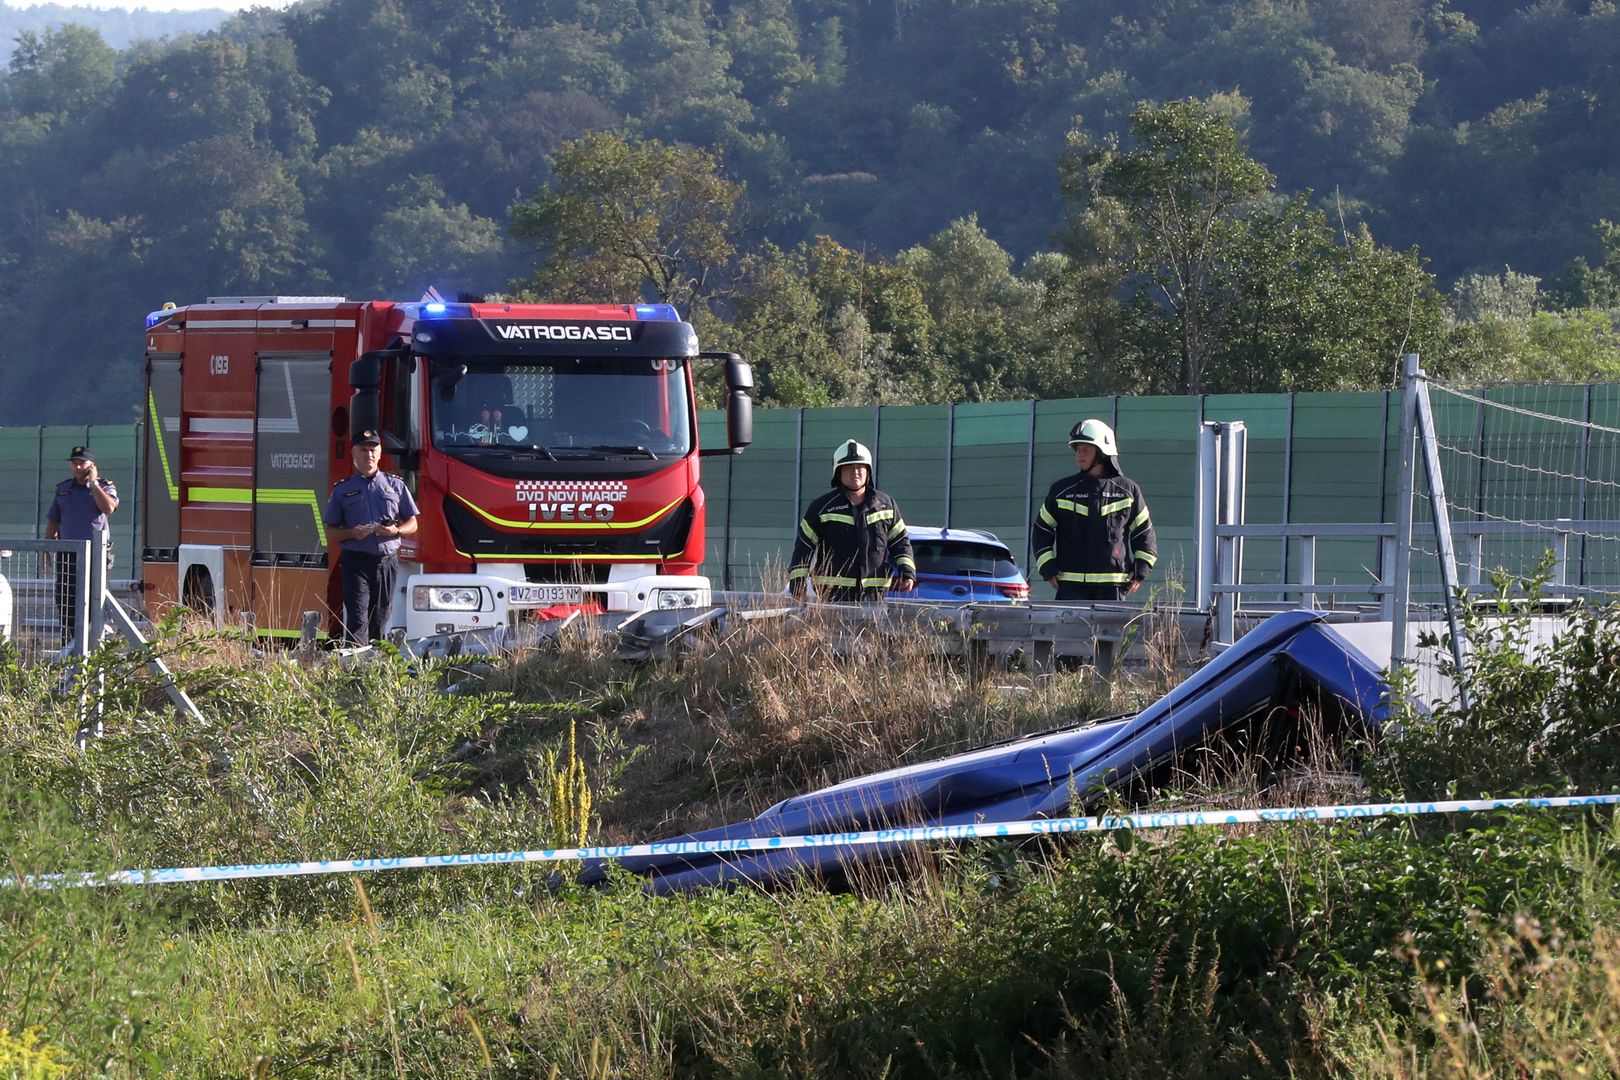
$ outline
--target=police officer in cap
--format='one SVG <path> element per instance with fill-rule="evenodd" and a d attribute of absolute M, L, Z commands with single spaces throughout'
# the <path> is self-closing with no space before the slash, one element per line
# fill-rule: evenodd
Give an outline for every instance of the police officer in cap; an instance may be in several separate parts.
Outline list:
<path fill-rule="evenodd" d="M 117 489 L 111 481 L 101 478 L 92 451 L 83 445 L 71 448 L 69 459 L 73 475 L 57 485 L 52 503 L 47 513 L 45 539 L 92 540 L 94 533 L 107 531 L 109 515 L 115 512 L 119 504 Z M 56 595 L 64 642 L 73 638 L 77 595 L 77 575 L 74 555 L 59 552 L 55 561 Z"/>
<path fill-rule="evenodd" d="M 381 441 L 378 432 L 364 429 L 355 435 L 351 454 L 356 473 L 335 485 L 322 515 L 331 540 L 341 542 L 340 570 L 344 600 L 344 637 L 353 644 L 383 639 L 390 618 L 398 568 L 398 552 L 403 538 L 416 534 L 418 507 L 400 477 L 380 471 Z"/>

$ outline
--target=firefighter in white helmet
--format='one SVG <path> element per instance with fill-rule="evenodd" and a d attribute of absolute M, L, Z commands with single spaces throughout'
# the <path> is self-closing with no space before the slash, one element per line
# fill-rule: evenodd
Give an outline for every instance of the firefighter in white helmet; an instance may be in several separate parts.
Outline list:
<path fill-rule="evenodd" d="M 908 530 L 895 499 L 875 488 L 873 456 L 868 448 L 851 438 L 838 447 L 833 456 L 832 490 L 810 502 L 800 522 L 789 570 L 789 584 L 794 596 L 803 598 L 808 581 L 822 599 L 837 602 L 882 600 L 890 585 L 900 591 L 914 590 L 916 571 Z"/>
<path fill-rule="evenodd" d="M 1114 431 L 1101 419 L 1083 419 L 1070 430 L 1069 446 L 1074 450 L 1078 473 L 1053 483 L 1031 529 L 1036 572 L 1054 586 L 1059 600 L 1120 600 L 1136 591 L 1157 562 L 1156 538 L 1146 501 L 1138 485 L 1121 474 Z"/>

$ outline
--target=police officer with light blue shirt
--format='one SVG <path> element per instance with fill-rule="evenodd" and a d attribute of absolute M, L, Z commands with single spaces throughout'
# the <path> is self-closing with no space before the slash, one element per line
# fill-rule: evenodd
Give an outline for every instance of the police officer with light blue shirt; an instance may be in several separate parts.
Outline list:
<path fill-rule="evenodd" d="M 341 542 L 340 571 L 344 600 L 344 632 L 346 640 L 354 644 L 383 639 L 391 613 L 401 539 L 416 534 L 418 507 L 400 477 L 380 471 L 381 439 L 375 430 L 363 430 L 354 437 L 351 454 L 356 473 L 335 485 L 322 515 L 331 540 Z"/>
<path fill-rule="evenodd" d="M 73 475 L 57 485 L 48 513 L 44 539 L 91 540 L 95 532 L 105 532 L 108 527 L 108 516 L 116 511 L 119 501 L 116 487 L 111 481 L 100 478 L 93 454 L 87 446 L 76 446 L 71 449 L 69 459 Z M 78 578 L 74 555 L 58 554 L 55 561 L 56 595 L 64 641 L 72 638 L 75 619 Z"/>

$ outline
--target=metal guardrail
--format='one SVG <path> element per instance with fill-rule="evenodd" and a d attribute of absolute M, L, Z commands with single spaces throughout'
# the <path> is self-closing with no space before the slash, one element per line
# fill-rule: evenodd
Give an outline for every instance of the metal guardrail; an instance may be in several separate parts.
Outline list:
<path fill-rule="evenodd" d="M 1073 663 L 1090 665 L 1105 676 L 1131 663 L 1144 644 L 1172 642 L 1180 662 L 1193 662 L 1210 646 L 1209 614 L 1185 607 L 1118 604 L 944 604 L 905 600 L 871 604 L 791 603 L 771 594 L 725 593 L 718 604 L 704 608 L 590 616 L 396 642 L 402 650 L 421 658 L 489 655 L 526 648 L 545 648 L 571 633 L 605 641 L 621 660 L 642 661 L 671 657 L 754 624 L 791 620 L 816 623 L 830 634 L 835 648 L 855 652 L 863 635 L 893 633 L 926 635 L 936 640 L 941 651 L 982 666 L 1021 663 L 1038 672 Z M 1173 624 L 1174 638 L 1163 637 L 1163 631 Z"/>

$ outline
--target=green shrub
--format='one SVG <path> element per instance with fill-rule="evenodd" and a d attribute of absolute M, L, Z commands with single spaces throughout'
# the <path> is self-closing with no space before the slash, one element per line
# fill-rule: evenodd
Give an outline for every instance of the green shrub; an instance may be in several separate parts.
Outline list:
<path fill-rule="evenodd" d="M 87 831 L 127 826 L 125 854 L 133 868 L 416 855 L 531 847 L 553 831 L 542 803 L 490 787 L 471 754 L 455 754 L 495 728 L 526 728 L 534 734 L 512 739 L 526 758 L 511 780 L 524 785 L 548 747 L 568 737 L 559 710 L 516 705 L 499 694 L 443 694 L 441 669 L 392 657 L 350 666 L 325 664 L 312 668 L 226 656 L 227 664 L 200 663 L 218 642 L 194 641 L 180 676 L 200 705 L 202 720 L 187 719 L 127 684 L 104 699 L 105 736 L 78 751 L 72 737 L 79 723 L 73 698 L 59 699 L 53 678 L 12 668 L 0 673 L 0 747 L 22 787 L 57 798 Z M 318 911 L 348 891 L 345 883 L 311 878 L 242 882 L 229 887 L 185 886 L 177 889 L 193 912 L 209 919 L 279 918 L 300 909 Z M 373 891 L 380 909 L 464 903 L 487 888 L 483 873 L 401 872 L 380 878 Z M 54 869 L 84 869 L 72 849 L 65 849 Z M 104 667 L 128 662 L 110 651 L 96 659 Z"/>
<path fill-rule="evenodd" d="M 915 851 L 894 875 L 863 875 L 849 896 L 805 888 L 654 898 L 629 876 L 598 892 L 566 887 L 542 867 L 480 867 L 328 878 L 102 890 L 0 890 L 0 946 L 23 950 L 0 981 L 0 1028 L 85 1073 L 665 1077 L 884 1075 L 896 1077 L 1314 1076 L 1378 1066 L 1388 1037 L 1409 1040 L 1419 1056 L 1446 1045 L 1432 1000 L 1502 990 L 1471 1022 L 1496 1024 L 1491 1061 L 1521 1045 L 1542 1012 L 1493 970 L 1505 925 L 1556 927 L 1559 956 L 1602 963 L 1603 928 L 1620 921 L 1620 840 L 1606 815 L 1519 812 L 1461 818 L 1257 826 Z M 1096 702 L 1079 679 L 996 696 L 947 665 L 888 678 L 896 699 L 811 732 L 774 728 L 836 714 L 827 690 L 780 653 L 693 658 L 623 670 L 565 651 L 476 675 L 398 660 L 307 668 L 234 653 L 230 640 L 167 645 L 204 721 L 176 720 L 130 657 L 97 657 L 121 678 L 104 698 L 107 737 L 75 750 L 80 700 L 60 694 L 54 675 L 0 664 L 1 839 L 23 872 L 532 847 L 576 830 L 611 797 L 625 762 L 667 770 L 671 793 L 697 772 L 761 775 L 797 754 L 792 770 L 854 767 L 868 725 L 908 708 L 906 737 L 944 744 L 990 730 L 1027 728 Z M 1418 792 L 1456 777 L 1483 747 L 1465 721 L 1498 739 L 1541 738 L 1523 758 L 1570 783 L 1601 758 L 1578 739 L 1601 730 L 1602 703 L 1591 702 L 1567 735 L 1485 714 L 1405 718 L 1401 736 L 1371 750 L 1371 766 Z M 1515 667 L 1471 669 L 1487 700 L 1543 716 L 1581 707 L 1565 688 L 1607 657 L 1605 638 L 1575 615 L 1573 654 L 1559 679 Z M 773 766 L 754 746 L 733 757 L 726 733 L 765 737 L 783 759 Z M 1534 1000 L 1602 1002 L 1592 981 L 1569 978 L 1578 995 Z M 669 808 L 638 786 L 622 800 L 647 802 L 640 823 Z M 758 696 L 757 675 L 777 673 L 777 704 Z M 850 689 L 864 673 L 850 666 L 828 685 Z M 1586 1050 L 1595 1027 L 1559 1028 Z"/>
<path fill-rule="evenodd" d="M 1374 782 L 1394 794 L 1421 799 L 1570 791 L 1601 792 L 1620 790 L 1620 607 L 1613 603 L 1583 605 L 1557 617 L 1533 614 L 1544 576 L 1521 580 L 1498 576 L 1494 602 L 1487 606 L 1463 605 L 1462 630 L 1468 644 L 1463 673 L 1448 658 L 1442 671 L 1470 691 L 1471 709 L 1462 708 L 1460 694 L 1422 708 L 1410 688 L 1396 697 L 1392 726 L 1395 733 L 1368 762 Z M 1420 645 L 1449 658 L 1449 636 L 1427 635 Z M 1538 631 L 1554 619 L 1555 630 L 1549 641 L 1538 640 Z"/>

